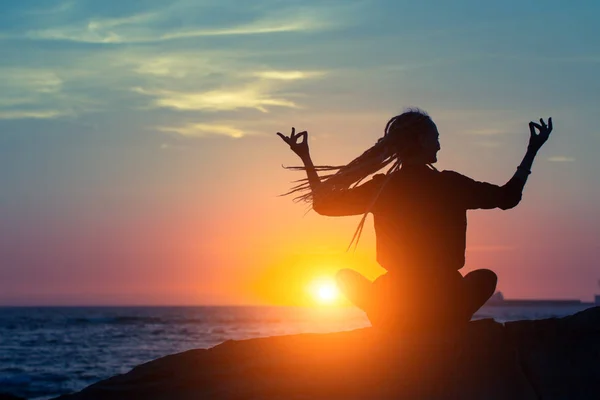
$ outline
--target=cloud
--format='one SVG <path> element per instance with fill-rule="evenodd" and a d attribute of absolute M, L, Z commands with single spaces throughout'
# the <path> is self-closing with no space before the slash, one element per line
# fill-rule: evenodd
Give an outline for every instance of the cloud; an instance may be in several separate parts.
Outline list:
<path fill-rule="evenodd" d="M 553 162 L 572 162 L 576 161 L 575 158 L 564 156 L 554 156 L 547 158 L 548 161 Z"/>
<path fill-rule="evenodd" d="M 24 67 L 22 68 L 9 67 L 7 68 L 0 68 L 0 96 L 13 92 L 19 92 L 20 96 L 26 95 L 50 93 L 55 93 L 60 92 L 64 81 L 58 77 L 57 73 L 51 70 Z"/>
<path fill-rule="evenodd" d="M 184 111 L 200 110 L 216 112 L 217 111 L 227 111 L 245 108 L 249 108 L 258 110 L 262 112 L 268 112 L 266 107 L 271 106 L 297 108 L 298 106 L 291 101 L 281 98 L 271 97 L 265 90 L 255 86 L 250 85 L 244 88 L 215 90 L 203 92 L 180 92 L 169 90 L 152 90 L 139 87 L 131 88 L 134 92 L 155 98 L 152 102 L 153 107 L 168 108 Z"/>
<path fill-rule="evenodd" d="M 99 6 L 90 7 L 72 0 L 61 0 L 17 9 L 14 13 L 23 19 L 19 24 L 0 31 L 6 52 L 3 64 L 13 67 L 0 67 L 0 111 L 5 118 L 54 118 L 93 111 L 112 112 L 116 110 L 147 113 L 148 109 L 213 112 L 255 110 L 265 113 L 277 109 L 297 109 L 307 86 L 303 82 L 326 75 L 311 59 L 299 63 L 292 59 L 307 51 L 303 40 L 297 41 L 298 46 L 288 46 L 287 39 L 270 41 L 215 38 L 224 36 L 273 34 L 287 32 L 315 33 L 346 26 L 355 18 L 357 6 L 339 1 L 309 4 L 274 0 L 261 0 L 246 8 L 232 0 L 208 1 L 179 0 L 172 2 L 109 7 Z M 161 119 L 157 125 L 178 125 Z M 205 35 L 207 40 L 182 40 Z M 58 41 L 66 43 L 44 43 L 44 41 Z"/>
<path fill-rule="evenodd" d="M 3 42 L 11 52 L 6 59 L 15 66 L 8 73 L 0 66 L 0 110 L 5 118 L 55 118 L 68 115 L 77 116 L 90 111 L 121 114 L 127 112 L 131 121 L 134 113 L 144 114 L 146 123 L 156 115 L 161 116 L 149 123 L 154 126 L 179 126 L 181 113 L 171 113 L 167 110 L 208 113 L 236 111 L 236 117 L 275 111 L 283 112 L 300 108 L 310 95 L 320 90 L 319 86 L 309 81 L 329 74 L 316 59 L 300 58 L 307 52 L 314 53 L 312 33 L 348 26 L 356 16 L 357 5 L 338 1 L 310 4 L 261 0 L 248 7 L 241 7 L 234 1 L 204 1 L 199 4 L 191 0 L 180 1 L 111 8 L 102 6 L 87 7 L 71 0 L 44 4 L 38 16 L 24 11 L 19 11 L 24 20 L 17 29 L 5 30 L 6 35 L 20 40 Z M 265 41 L 260 38 L 209 38 L 219 36 L 272 34 L 285 32 L 308 32 L 312 35 L 285 35 Z M 11 82 L 11 90 L 3 90 L 2 79 Z M 206 40 L 175 40 L 207 35 Z M 148 109 L 165 109 L 159 113 L 148 113 Z M 76 43 L 45 43 L 41 41 L 59 41 Z M 78 43 L 106 44 L 102 45 L 84 45 Z M 288 38 L 298 45 L 290 46 Z M 113 46 L 124 43 L 128 46 Z"/>
<path fill-rule="evenodd" d="M 213 112 L 247 110 L 257 110 L 265 113 L 275 108 L 299 109 L 297 102 L 299 87 L 289 94 L 281 91 L 284 86 L 326 75 L 325 71 L 269 68 L 262 62 L 255 61 L 256 54 L 242 51 L 179 49 L 175 48 L 158 52 L 151 46 L 133 46 L 127 49 L 111 47 L 100 49 L 59 49 L 54 51 L 51 59 L 35 59 L 34 64 L 45 62 L 46 68 L 26 67 L 0 67 L 0 108 L 5 118 L 54 118 L 67 115 L 77 115 L 91 111 L 107 111 L 114 107 L 132 110 L 146 110 L 150 108 L 160 108 L 181 111 L 198 111 Z M 128 96 L 122 93 L 131 91 L 144 96 L 128 97 L 126 105 L 120 101 Z"/>
<path fill-rule="evenodd" d="M 326 28 L 324 21 L 306 19 L 298 18 L 283 21 L 267 19 L 261 20 L 249 24 L 226 28 L 214 29 L 198 29 L 178 31 L 164 34 L 157 39 L 161 41 L 208 36 L 250 35 L 287 32 L 314 31 Z"/>
<path fill-rule="evenodd" d="M 64 82 L 54 71 L 27 67 L 19 68 L 6 67 L 0 69 L 0 119 L 25 119 L 29 118 L 42 119 L 56 118 L 72 113 L 69 109 L 60 105 L 64 103 L 61 94 Z"/>
<path fill-rule="evenodd" d="M 161 42 L 200 37 L 268 34 L 290 32 L 313 32 L 331 29 L 345 25 L 344 21 L 334 7 L 318 5 L 309 6 L 277 8 L 263 7 L 262 14 L 249 17 L 249 20 L 209 27 L 216 18 L 206 19 L 213 12 L 215 17 L 221 18 L 216 8 L 204 7 L 201 14 L 197 7 L 181 7 L 171 5 L 152 12 L 146 12 L 115 18 L 79 18 L 80 22 L 27 31 L 24 36 L 29 39 L 79 42 L 83 43 L 112 44 Z M 195 26 L 181 28 L 181 19 L 195 14 L 199 15 Z M 203 19 L 209 23 L 203 24 Z"/>
<path fill-rule="evenodd" d="M 253 73 L 253 76 L 264 79 L 275 80 L 281 80 L 286 81 L 306 79 L 310 78 L 319 77 L 325 75 L 325 72 L 321 71 L 302 71 L 292 70 L 288 71 L 268 70 L 260 71 Z"/>
<path fill-rule="evenodd" d="M 182 51 L 174 50 L 170 52 L 163 52 L 159 55 L 136 52 L 119 53 L 112 63 L 132 70 L 137 75 L 160 78 L 165 82 L 170 78 L 180 79 L 187 78 L 193 79 L 201 78 L 204 85 L 208 76 L 218 77 L 227 74 L 229 79 L 234 75 L 240 75 L 238 70 L 246 68 L 239 59 L 245 55 L 242 51 L 233 53 L 220 50 Z"/>
<path fill-rule="evenodd" d="M 56 118 L 68 115 L 69 113 L 63 110 L 29 110 L 31 111 L 23 110 L 0 110 L 0 119 L 49 119 Z"/>
<path fill-rule="evenodd" d="M 144 62 L 134 69 L 135 72 L 142 75 L 150 75 L 162 77 L 183 78 L 187 76 L 189 72 L 190 63 L 185 61 L 185 60 L 167 57 L 158 57 Z"/>
<path fill-rule="evenodd" d="M 228 125 L 219 124 L 191 123 L 177 127 L 161 127 L 157 128 L 159 131 L 172 133 L 176 133 L 180 135 L 192 137 L 202 137 L 210 135 L 228 136 L 234 138 L 240 138 L 246 135 L 248 133 Z"/>
<path fill-rule="evenodd" d="M 104 19 L 93 18 L 73 25 L 30 31 L 25 34 L 26 38 L 38 40 L 58 40 L 89 43 L 124 43 L 130 41 L 148 41 L 151 31 L 139 25 L 150 22 L 158 16 L 156 13 L 143 13 L 141 14 L 118 18 Z M 145 36 L 147 39 L 140 39 Z M 135 40 L 136 36 L 139 40 Z"/>

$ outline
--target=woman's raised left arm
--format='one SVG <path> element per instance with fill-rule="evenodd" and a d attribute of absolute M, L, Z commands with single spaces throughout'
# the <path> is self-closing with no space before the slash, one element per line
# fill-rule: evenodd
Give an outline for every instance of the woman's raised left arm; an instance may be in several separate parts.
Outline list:
<path fill-rule="evenodd" d="M 511 208 L 517 205 L 520 201 L 524 187 L 531 170 L 533 163 L 538 151 L 548 139 L 553 127 L 552 124 L 552 118 L 548 118 L 548 125 L 540 118 L 540 124 L 533 122 L 529 122 L 530 134 L 530 139 L 525 156 L 511 179 L 508 183 L 502 187 L 505 189 L 505 204 L 500 207 L 504 209 Z M 536 128 L 540 132 L 536 134 Z"/>
<path fill-rule="evenodd" d="M 522 181 L 526 181 L 528 176 L 531 172 L 532 165 L 536 155 L 539 150 L 548 139 L 553 127 L 552 122 L 552 118 L 548 118 L 548 124 L 545 123 L 543 119 L 540 119 L 540 124 L 532 122 L 529 123 L 530 133 L 530 139 L 526 154 L 525 155 L 514 176 Z M 539 133 L 536 133 L 536 128 L 538 129 Z"/>
<path fill-rule="evenodd" d="M 459 180 L 465 200 L 465 205 L 467 209 L 489 209 L 494 208 L 509 209 L 515 207 L 520 201 L 522 197 L 522 193 L 528 177 L 531 172 L 532 165 L 538 151 L 548 139 L 552 129 L 552 119 L 549 117 L 547 125 L 542 118 L 539 124 L 532 122 L 529 123 L 530 131 L 530 138 L 526 153 L 516 172 L 512 177 L 505 185 L 501 186 L 483 182 L 477 182 L 462 176 Z"/>

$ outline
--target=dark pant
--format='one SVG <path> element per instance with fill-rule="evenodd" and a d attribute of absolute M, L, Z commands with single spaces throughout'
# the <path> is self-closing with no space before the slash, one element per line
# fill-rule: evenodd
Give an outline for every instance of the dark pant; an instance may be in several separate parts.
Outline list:
<path fill-rule="evenodd" d="M 356 271 L 345 269 L 338 272 L 336 279 L 341 290 L 352 303 L 366 312 L 373 326 L 394 326 L 417 327 L 451 325 L 468 322 L 476 311 L 492 296 L 496 288 L 497 276 L 492 270 L 483 269 L 472 271 L 463 277 L 458 271 L 445 272 L 433 274 L 398 274 L 386 273 L 372 282 Z"/>
<path fill-rule="evenodd" d="M 474 313 L 478 310 L 488 301 L 495 291 L 497 283 L 497 276 L 493 271 L 486 269 L 479 269 L 468 273 L 463 279 L 464 293 L 464 304 L 466 308 L 466 313 L 470 321 Z"/>

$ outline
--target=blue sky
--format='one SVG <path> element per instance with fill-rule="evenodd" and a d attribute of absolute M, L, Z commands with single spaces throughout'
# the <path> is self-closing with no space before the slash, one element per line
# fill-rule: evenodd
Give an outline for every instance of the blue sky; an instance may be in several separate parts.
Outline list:
<path fill-rule="evenodd" d="M 313 154 L 318 162 L 335 164 L 349 161 L 377 140 L 388 118 L 413 105 L 429 111 L 441 131 L 440 168 L 457 170 L 476 179 L 502 183 L 510 177 L 525 151 L 528 121 L 553 116 L 556 131 L 537 159 L 523 204 L 513 214 L 474 214 L 470 239 L 473 249 L 522 249 L 507 255 L 520 269 L 494 264 L 494 254 L 473 255 L 473 265 L 494 266 L 507 277 L 500 289 L 516 296 L 590 297 L 600 270 L 597 263 L 600 190 L 598 183 L 600 133 L 595 116 L 600 105 L 600 39 L 597 2 L 521 1 L 488 2 L 474 1 L 171 1 L 5 1 L 0 19 L 0 289 L 0 303 L 144 303 L 251 302 L 251 296 L 223 289 L 232 271 L 238 272 L 243 259 L 214 250 L 233 240 L 243 254 L 263 259 L 256 237 L 271 238 L 287 231 L 299 241 L 318 217 L 302 218 L 303 208 L 275 196 L 285 190 L 292 176 L 279 166 L 297 162 L 273 134 L 293 126 L 310 131 Z M 353 229 L 318 222 L 318 226 L 344 242 Z M 556 278 L 541 286 L 536 281 L 551 260 Z M 492 225 L 498 236 L 478 235 Z M 229 217 L 248 225 L 229 227 Z M 164 291 L 150 290 L 166 283 Z M 177 268 L 180 255 L 187 261 Z"/>

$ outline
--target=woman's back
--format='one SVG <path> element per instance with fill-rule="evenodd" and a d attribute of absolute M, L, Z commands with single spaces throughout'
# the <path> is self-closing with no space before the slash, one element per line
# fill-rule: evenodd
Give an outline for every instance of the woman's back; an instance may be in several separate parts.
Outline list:
<path fill-rule="evenodd" d="M 371 210 L 374 215 L 377 245 L 377 260 L 386 270 L 405 273 L 447 270 L 456 271 L 464 265 L 465 259 L 466 229 L 467 225 L 466 212 L 467 208 L 461 198 L 457 184 L 458 180 L 450 172 L 440 172 L 424 167 L 405 167 L 391 176 Z"/>

